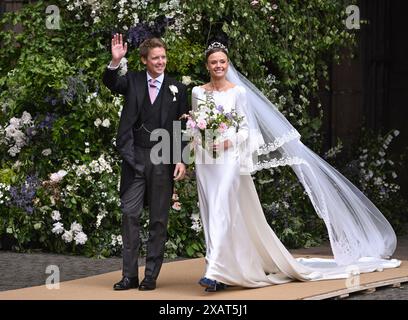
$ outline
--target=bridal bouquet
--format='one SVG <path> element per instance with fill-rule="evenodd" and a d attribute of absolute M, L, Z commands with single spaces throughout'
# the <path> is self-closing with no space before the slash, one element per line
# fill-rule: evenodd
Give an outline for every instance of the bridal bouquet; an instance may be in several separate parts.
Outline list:
<path fill-rule="evenodd" d="M 217 105 L 212 97 L 211 93 L 207 93 L 206 100 L 199 99 L 199 102 L 196 110 L 190 111 L 187 117 L 186 129 L 188 135 L 196 138 L 198 133 L 201 139 L 201 143 L 208 151 L 212 150 L 212 154 L 214 158 L 217 157 L 217 153 L 213 148 L 213 144 L 222 142 L 231 130 L 237 131 L 241 122 L 243 117 L 238 115 L 235 110 L 228 112 L 225 111 L 223 105 Z"/>

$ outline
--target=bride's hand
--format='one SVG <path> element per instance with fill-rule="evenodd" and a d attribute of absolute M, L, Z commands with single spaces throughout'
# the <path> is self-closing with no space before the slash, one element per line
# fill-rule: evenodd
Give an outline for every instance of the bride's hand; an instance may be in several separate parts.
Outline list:
<path fill-rule="evenodd" d="M 226 150 L 232 146 L 232 144 L 231 140 L 227 139 L 220 143 L 214 143 L 213 146 L 213 150 L 217 152 L 221 150 Z"/>

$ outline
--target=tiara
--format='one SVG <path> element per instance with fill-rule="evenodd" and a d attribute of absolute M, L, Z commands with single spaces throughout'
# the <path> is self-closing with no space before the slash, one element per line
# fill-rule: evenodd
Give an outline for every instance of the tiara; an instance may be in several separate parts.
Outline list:
<path fill-rule="evenodd" d="M 214 42 L 212 43 L 211 43 L 205 51 L 205 53 L 206 55 L 209 51 L 217 48 L 222 49 L 226 51 L 228 54 L 228 50 L 226 46 L 219 42 Z"/>

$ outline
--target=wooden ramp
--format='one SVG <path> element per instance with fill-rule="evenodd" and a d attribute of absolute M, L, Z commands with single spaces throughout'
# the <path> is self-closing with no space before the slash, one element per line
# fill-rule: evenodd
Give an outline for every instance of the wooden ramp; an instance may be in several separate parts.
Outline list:
<path fill-rule="evenodd" d="M 369 292 L 383 286 L 395 286 L 408 281 L 408 261 L 403 261 L 399 268 L 387 269 L 381 272 L 377 272 L 362 274 L 359 278 L 310 282 L 293 282 L 285 284 L 254 289 L 230 288 L 224 291 L 213 293 L 207 293 L 196 283 L 202 275 L 204 270 L 204 258 L 167 263 L 163 265 L 156 290 L 144 292 L 133 289 L 125 291 L 114 291 L 111 286 L 121 278 L 121 271 L 112 272 L 99 275 L 60 283 L 60 289 L 49 289 L 45 286 L 40 286 L 0 292 L 0 300 L 133 300 L 204 300 L 208 299 L 215 300 L 285 300 L 343 298 L 353 292 L 362 291 Z M 143 267 L 138 273 L 143 276 Z"/>

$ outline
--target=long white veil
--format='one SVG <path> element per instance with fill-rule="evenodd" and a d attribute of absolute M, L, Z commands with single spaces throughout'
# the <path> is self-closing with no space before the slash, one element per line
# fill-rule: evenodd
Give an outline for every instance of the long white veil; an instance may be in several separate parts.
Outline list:
<path fill-rule="evenodd" d="M 248 103 L 244 111 L 250 130 L 249 137 L 246 142 L 246 149 L 251 155 L 248 167 L 251 173 L 267 168 L 285 165 L 290 165 L 305 189 L 317 213 L 324 221 L 327 228 L 331 246 L 335 260 L 338 265 L 349 265 L 363 257 L 388 258 L 394 253 L 396 246 L 396 236 L 392 227 L 375 205 L 345 177 L 300 141 L 300 135 L 297 131 L 268 99 L 247 79 L 234 68 L 230 62 L 227 77 L 229 81 L 246 89 Z"/>

